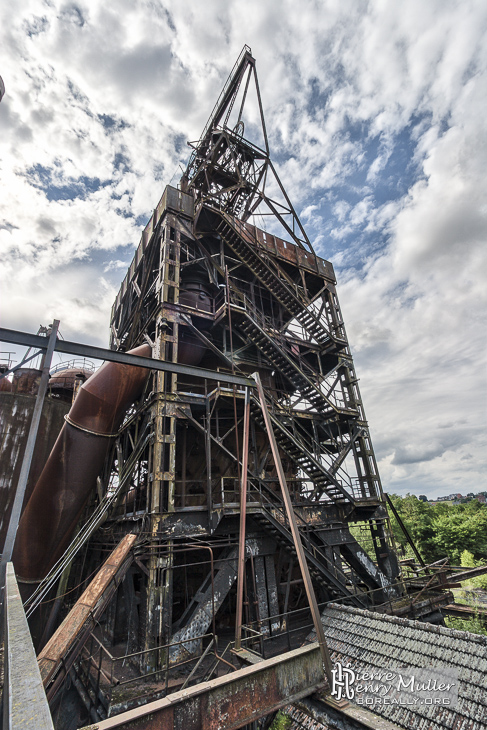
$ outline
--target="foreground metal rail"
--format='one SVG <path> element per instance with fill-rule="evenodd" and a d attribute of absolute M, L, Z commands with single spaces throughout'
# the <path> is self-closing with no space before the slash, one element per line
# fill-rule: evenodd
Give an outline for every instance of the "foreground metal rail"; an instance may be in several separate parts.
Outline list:
<path fill-rule="evenodd" d="M 53 724 L 39 669 L 15 575 L 13 565 L 10 561 L 6 567 L 5 632 L 5 677 L 3 695 L 3 730 L 53 730 Z"/>
<path fill-rule="evenodd" d="M 82 649 L 91 631 L 123 579 L 133 559 L 130 551 L 136 539 L 136 534 L 128 534 L 121 541 L 105 562 L 63 622 L 42 650 L 38 657 L 39 670 L 50 701 L 62 685 L 65 677 Z"/>
<path fill-rule="evenodd" d="M 194 727 L 200 730 L 212 730 L 223 727 L 227 730 L 242 727 L 277 710 L 281 707 L 311 694 L 323 687 L 323 674 L 320 647 L 315 643 L 236 671 L 228 675 L 182 690 L 162 699 L 84 728 L 84 730 L 111 730 L 118 728 L 145 730 L 189 730 Z"/>

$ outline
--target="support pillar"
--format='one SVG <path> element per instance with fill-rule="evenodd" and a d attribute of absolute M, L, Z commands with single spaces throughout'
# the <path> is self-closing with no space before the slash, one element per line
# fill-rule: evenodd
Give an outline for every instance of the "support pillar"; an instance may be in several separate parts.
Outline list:
<path fill-rule="evenodd" d="M 165 516 L 175 511 L 176 448 L 176 417 L 174 409 L 169 407 L 171 398 L 177 391 L 177 374 L 157 372 L 155 385 L 156 399 L 153 409 L 153 416 L 155 437 L 152 460 L 150 514 L 151 554 L 148 565 L 149 574 L 147 584 L 147 611 L 148 627 L 144 649 L 149 649 L 169 643 L 172 631 L 173 575 L 173 550 L 171 541 L 160 542 L 159 532 Z M 180 235 L 175 217 L 169 214 L 161 231 L 160 252 L 160 266 L 157 286 L 160 309 L 156 319 L 156 337 L 154 359 L 178 362 L 179 316 L 170 305 L 179 303 L 180 269 Z M 166 654 L 153 652 L 146 655 L 146 671 L 153 671 L 166 663 Z"/>

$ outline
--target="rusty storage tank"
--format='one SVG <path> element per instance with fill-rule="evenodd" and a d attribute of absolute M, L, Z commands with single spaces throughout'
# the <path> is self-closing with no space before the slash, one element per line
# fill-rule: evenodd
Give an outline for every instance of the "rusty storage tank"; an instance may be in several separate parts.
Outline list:
<path fill-rule="evenodd" d="M 93 375 L 95 368 L 91 362 L 84 359 L 79 361 L 75 360 L 61 363 L 51 370 L 49 384 L 49 391 L 52 396 L 58 398 L 71 402 L 81 386 L 84 383 Z"/>
<path fill-rule="evenodd" d="M 4 391 L 5 392 L 11 392 L 13 388 L 12 383 L 4 374 L 7 370 L 7 366 L 0 366 L 0 392 Z"/>
<path fill-rule="evenodd" d="M 0 387 L 0 552 L 3 548 L 11 512 L 15 491 L 20 473 L 38 388 L 41 371 L 24 368 L 17 371 L 10 387 Z M 61 428 L 69 408 L 69 403 L 46 396 L 44 403 L 31 468 L 25 501 L 26 503 L 49 455 Z M 3 378 L 0 383 L 10 382 Z"/>
<path fill-rule="evenodd" d="M 34 368 L 20 368 L 13 374 L 12 390 L 13 392 L 31 395 L 36 395 L 38 391 L 42 371 Z"/>

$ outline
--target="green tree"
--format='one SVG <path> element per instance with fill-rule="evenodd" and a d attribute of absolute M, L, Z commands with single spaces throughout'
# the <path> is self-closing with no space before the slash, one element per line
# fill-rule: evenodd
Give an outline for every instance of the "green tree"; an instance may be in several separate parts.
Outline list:
<path fill-rule="evenodd" d="M 469 552 L 468 550 L 464 550 L 461 554 L 460 563 L 462 567 L 469 568 L 473 568 L 482 566 L 486 564 L 485 558 L 480 560 L 475 560 L 473 553 Z M 471 578 L 466 581 L 462 582 L 462 588 L 478 588 L 487 592 L 487 574 L 482 575 Z"/>
<path fill-rule="evenodd" d="M 432 517 L 432 507 L 426 502 L 420 500 L 414 495 L 409 494 L 405 497 L 400 497 L 396 495 L 390 495 L 393 503 L 401 519 L 420 553 L 425 561 L 429 562 L 433 559 L 432 544 L 433 532 L 431 523 Z M 408 547 L 407 540 L 401 528 L 395 519 L 391 518 L 391 523 L 394 536 L 395 539 L 403 549 L 403 554 L 408 557 L 414 557 L 414 553 Z"/>
<path fill-rule="evenodd" d="M 466 550 L 472 552 L 474 556 L 481 557 L 487 555 L 487 510 L 470 509 L 470 504 L 451 509 L 447 512 L 439 514 L 433 517 L 431 525 L 433 530 L 432 544 L 435 552 L 439 556 L 448 556 L 453 564 L 460 564 L 462 552 Z"/>
<path fill-rule="evenodd" d="M 472 553 L 475 560 L 485 561 L 487 557 L 487 506 L 474 499 L 466 504 L 454 505 L 444 502 L 432 505 L 409 494 L 405 497 L 390 495 L 395 508 L 425 562 L 430 563 L 445 557 L 449 558 L 452 564 L 459 564 L 462 552 L 466 550 Z M 401 528 L 391 513 L 391 524 L 394 538 L 399 547 L 403 557 L 415 557 Z"/>
<path fill-rule="evenodd" d="M 460 566 L 468 568 L 472 568 L 476 567 L 477 563 L 475 560 L 473 553 L 472 553 L 467 550 L 463 550 L 461 554 L 460 561 Z"/>

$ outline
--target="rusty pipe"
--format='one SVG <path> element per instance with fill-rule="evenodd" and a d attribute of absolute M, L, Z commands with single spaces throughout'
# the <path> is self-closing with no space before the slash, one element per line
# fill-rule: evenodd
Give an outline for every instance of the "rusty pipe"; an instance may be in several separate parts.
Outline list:
<path fill-rule="evenodd" d="M 36 582 L 42 580 L 67 547 L 89 496 L 103 467 L 112 437 L 116 436 L 128 408 L 140 395 L 149 371 L 145 368 L 110 362 L 105 362 L 97 372 L 82 385 L 68 414 L 64 425 L 21 517 L 13 555 L 13 560 L 19 580 L 25 582 Z M 151 348 L 146 344 L 130 350 L 130 354 L 151 357 Z"/>

